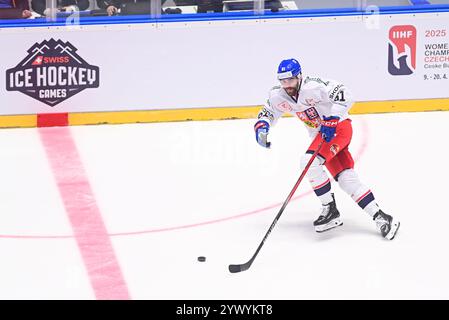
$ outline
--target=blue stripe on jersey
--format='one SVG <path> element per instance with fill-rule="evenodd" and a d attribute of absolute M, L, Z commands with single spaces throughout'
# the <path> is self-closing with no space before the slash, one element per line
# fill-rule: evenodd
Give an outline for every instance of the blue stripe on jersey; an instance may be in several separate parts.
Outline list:
<path fill-rule="evenodd" d="M 375 200 L 374 196 L 372 192 L 369 192 L 364 198 L 358 202 L 358 205 L 363 209 L 370 203 Z"/>
<path fill-rule="evenodd" d="M 331 190 L 331 185 L 330 180 L 328 183 L 321 187 L 313 191 L 315 192 L 317 196 L 320 196 L 325 194 Z"/>

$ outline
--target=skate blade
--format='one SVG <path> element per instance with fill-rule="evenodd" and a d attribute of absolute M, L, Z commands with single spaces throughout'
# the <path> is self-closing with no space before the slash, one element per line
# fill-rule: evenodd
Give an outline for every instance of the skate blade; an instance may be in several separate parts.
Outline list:
<path fill-rule="evenodd" d="M 344 224 L 343 223 L 340 219 L 336 219 L 324 225 L 315 226 L 315 231 L 319 233 L 321 233 L 335 228 Z"/>
<path fill-rule="evenodd" d="M 400 226 L 400 222 L 393 219 L 392 223 L 392 227 L 390 231 L 385 237 L 385 238 L 389 240 L 393 240 L 398 231 L 398 230 Z"/>

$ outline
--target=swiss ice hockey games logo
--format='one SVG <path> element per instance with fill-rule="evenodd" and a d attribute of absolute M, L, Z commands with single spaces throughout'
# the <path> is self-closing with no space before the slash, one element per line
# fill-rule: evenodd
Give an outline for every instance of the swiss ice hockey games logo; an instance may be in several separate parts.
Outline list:
<path fill-rule="evenodd" d="M 389 31 L 388 58 L 388 72 L 392 75 L 410 75 L 416 70 L 416 38 L 417 34 L 415 26 L 410 25 L 402 25 L 400 26 L 393 26 Z"/>
<path fill-rule="evenodd" d="M 91 65 L 84 60 L 76 53 L 77 49 L 71 43 L 58 40 L 51 39 L 33 45 L 28 51 L 28 55 L 15 67 L 7 70 L 6 75 L 6 86 L 8 91 L 19 91 L 52 107 L 71 97 L 87 88 L 99 88 L 99 67 Z"/>

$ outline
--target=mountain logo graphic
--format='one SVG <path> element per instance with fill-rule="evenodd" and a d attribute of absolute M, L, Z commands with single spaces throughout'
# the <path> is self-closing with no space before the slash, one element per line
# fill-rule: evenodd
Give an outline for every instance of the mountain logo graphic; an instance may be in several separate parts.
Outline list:
<path fill-rule="evenodd" d="M 46 104 L 51 107 L 53 107 L 65 100 L 79 93 L 85 89 L 99 87 L 99 67 L 88 64 L 87 62 L 76 53 L 77 49 L 71 43 L 58 40 L 50 39 L 40 43 L 36 43 L 28 50 L 28 54 L 17 66 L 6 71 L 6 87 L 7 91 L 18 91 Z"/>

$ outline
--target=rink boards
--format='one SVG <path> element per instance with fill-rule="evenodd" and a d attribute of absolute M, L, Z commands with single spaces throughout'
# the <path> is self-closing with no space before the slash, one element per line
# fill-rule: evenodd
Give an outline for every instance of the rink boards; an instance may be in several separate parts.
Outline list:
<path fill-rule="evenodd" d="M 0 52 L 1 69 L 0 86 L 2 100 L 0 127 L 25 127 L 45 125 L 65 125 L 225 119 L 254 117 L 267 97 L 268 90 L 276 84 L 276 68 L 280 60 L 293 57 L 300 59 L 304 74 L 339 80 L 353 92 L 357 102 L 351 110 L 352 114 L 389 112 L 449 110 L 449 12 L 381 15 L 355 15 L 306 18 L 302 17 L 275 18 L 104 25 L 76 25 L 24 28 L 5 28 L 0 30 L 3 42 L 8 44 L 8 49 Z"/>

